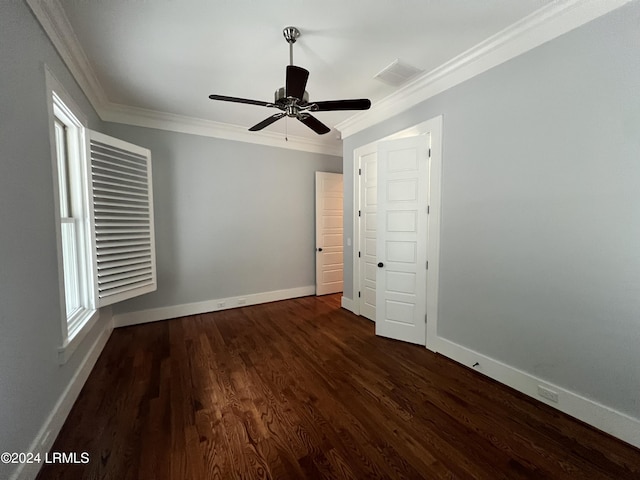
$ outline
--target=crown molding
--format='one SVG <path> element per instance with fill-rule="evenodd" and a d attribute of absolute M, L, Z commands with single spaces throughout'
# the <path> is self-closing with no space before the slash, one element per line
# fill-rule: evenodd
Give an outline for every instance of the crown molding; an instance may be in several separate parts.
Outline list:
<path fill-rule="evenodd" d="M 288 141 L 280 134 L 269 132 L 248 132 L 246 128 L 240 126 L 117 104 L 108 100 L 107 96 L 84 51 L 61 5 L 58 0 L 25 0 L 30 8 L 100 118 L 106 121 L 219 138 L 276 147 L 338 156 L 342 155 L 341 141 L 325 138 L 316 140 L 297 136 L 288 136 Z"/>
<path fill-rule="evenodd" d="M 90 64 L 64 11 L 58 0 L 25 0 L 75 79 L 93 107 L 99 115 L 103 108 L 108 102 L 107 96 Z"/>
<path fill-rule="evenodd" d="M 336 125 L 336 129 L 346 138 L 402 112 L 444 91 L 555 38 L 620 7 L 632 0 L 558 0 L 540 8 L 524 18 L 478 44 L 437 68 L 420 76 L 395 92 L 378 101 L 374 101 L 370 110 L 355 115 Z"/>
<path fill-rule="evenodd" d="M 430 72 L 420 76 L 389 96 L 374 102 L 370 110 L 355 115 L 335 126 L 345 138 L 398 114 L 425 100 L 607 13 L 633 0 L 558 0 L 541 8 Z M 289 137 L 289 141 L 283 141 L 282 136 L 269 132 L 248 132 L 244 127 L 196 118 L 126 106 L 110 102 L 87 58 L 63 9 L 58 0 L 25 0 L 29 6 L 99 116 L 102 120 L 160 129 L 312 152 L 341 155 L 342 149 L 339 141 L 314 140 L 301 137 Z"/>
<path fill-rule="evenodd" d="M 271 132 L 249 132 L 246 127 L 203 119 L 111 103 L 102 111 L 101 118 L 105 121 L 191 134 L 218 138 L 281 148 L 338 156 L 342 156 L 342 144 L 341 140 L 315 139 L 289 135 L 287 141 L 284 135 Z"/>

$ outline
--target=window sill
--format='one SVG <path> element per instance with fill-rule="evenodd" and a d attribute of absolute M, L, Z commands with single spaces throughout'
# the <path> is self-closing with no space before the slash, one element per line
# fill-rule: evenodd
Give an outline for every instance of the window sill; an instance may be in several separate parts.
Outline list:
<path fill-rule="evenodd" d="M 78 346 L 95 324 L 99 317 L 99 310 L 85 310 L 82 314 L 83 318 L 77 322 L 77 326 L 74 331 L 69 332 L 69 335 L 62 346 L 58 348 L 58 364 L 63 365 L 67 363 Z"/>

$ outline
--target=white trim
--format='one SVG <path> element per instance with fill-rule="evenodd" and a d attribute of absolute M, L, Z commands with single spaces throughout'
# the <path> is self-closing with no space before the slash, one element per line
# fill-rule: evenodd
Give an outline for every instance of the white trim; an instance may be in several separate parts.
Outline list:
<path fill-rule="evenodd" d="M 249 132 L 246 127 L 174 114 L 111 103 L 99 112 L 102 119 L 106 121 L 157 129 L 217 138 L 276 147 L 338 156 L 342 156 L 342 147 L 340 139 L 329 142 L 327 138 L 315 139 L 289 135 L 287 141 L 283 134 L 265 131 L 261 132 Z"/>
<path fill-rule="evenodd" d="M 82 110 L 77 104 L 71 95 L 65 89 L 61 82 L 59 82 L 47 64 L 44 63 L 45 83 L 47 94 L 47 101 L 50 108 L 49 115 L 50 119 L 54 117 L 54 104 L 53 93 L 61 100 L 63 104 L 62 106 L 58 105 L 57 107 L 67 111 L 66 115 L 74 117 L 78 124 L 76 126 L 79 128 L 86 127 L 88 123 L 87 117 Z"/>
<path fill-rule="evenodd" d="M 640 420 L 610 408 L 571 391 L 545 381 L 525 372 L 438 336 L 432 340 L 432 346 L 435 351 L 475 370 L 514 389 L 616 437 L 635 446 L 640 448 Z M 550 389 L 558 393 L 558 402 L 553 402 L 539 395 L 538 390 L 539 385 Z"/>
<path fill-rule="evenodd" d="M 76 329 L 76 331 L 71 333 L 68 337 L 58 349 L 58 361 L 59 365 L 66 364 L 71 357 L 73 353 L 95 324 L 100 317 L 100 310 L 87 310 L 86 313 L 87 317 L 81 324 L 80 328 Z"/>
<path fill-rule="evenodd" d="M 430 134 L 429 188 L 428 197 L 429 211 L 427 224 L 428 228 L 427 239 L 427 259 L 428 263 L 427 276 L 427 305 L 426 348 L 434 350 L 432 340 L 437 338 L 438 305 L 439 291 L 440 239 L 441 229 L 440 225 L 441 217 L 441 206 L 442 160 L 443 119 L 442 115 L 417 126 L 429 130 Z"/>
<path fill-rule="evenodd" d="M 87 118 L 63 86 L 52 73 L 46 63 L 44 67 L 49 127 L 49 138 L 54 178 L 53 182 L 56 228 L 56 239 L 58 270 L 58 280 L 60 300 L 61 345 L 58 349 L 58 361 L 60 365 L 66 363 L 86 334 L 93 326 L 99 317 L 99 313 L 95 308 L 95 298 L 89 286 L 93 283 L 91 268 L 93 263 L 89 249 L 89 230 L 88 185 L 89 179 L 86 158 L 82 158 L 85 141 L 85 128 L 87 124 Z M 82 307 L 76 315 L 77 321 L 72 321 L 67 317 L 63 249 L 60 206 L 58 168 L 54 122 L 57 117 L 69 128 L 75 130 L 74 136 L 76 141 L 68 145 L 69 155 L 73 155 L 73 162 L 78 170 L 76 180 L 77 184 L 73 190 L 74 199 L 72 203 L 77 207 L 81 205 L 82 214 L 77 218 L 81 219 L 78 245 L 80 261 L 78 266 L 81 272 L 77 274 L 84 279 L 81 286 Z"/>
<path fill-rule="evenodd" d="M 342 138 L 346 138 L 402 112 L 446 90 L 555 38 L 620 7 L 632 0 L 559 0 L 546 5 L 433 70 L 420 76 L 392 94 L 378 101 L 374 101 L 370 110 L 355 115 L 336 125 L 336 129 L 342 132 Z"/>
<path fill-rule="evenodd" d="M 352 310 L 355 314 L 360 315 L 360 311 L 361 297 L 356 297 L 357 292 L 361 292 L 360 283 L 360 258 L 356 254 L 362 250 L 362 246 L 360 240 L 360 223 L 362 218 L 356 214 L 361 208 L 360 202 L 361 200 L 361 179 L 360 170 L 362 166 L 361 159 L 363 156 L 377 152 L 377 141 L 359 147 L 354 149 L 353 160 L 354 167 L 353 170 L 354 181 L 353 196 L 353 213 L 354 221 L 352 233 L 353 237 L 353 251 L 352 255 L 353 259 L 353 303 L 354 309 Z"/>
<path fill-rule="evenodd" d="M 347 297 L 342 296 L 341 299 L 341 307 L 352 312 L 352 313 L 359 314 L 355 312 L 354 307 L 355 302 Z"/>
<path fill-rule="evenodd" d="M 25 0 L 29 6 L 68 68 L 94 108 L 99 113 L 108 102 L 107 97 L 95 73 L 91 67 L 88 59 L 78 40 L 61 4 L 56 0 Z"/>
<path fill-rule="evenodd" d="M 105 121 L 231 140 L 295 150 L 339 156 L 342 154 L 341 140 L 329 137 L 314 139 L 288 135 L 288 142 L 283 135 L 271 132 L 249 132 L 246 127 L 190 117 L 169 113 L 118 104 L 109 101 L 106 94 L 83 49 L 61 5 L 58 0 L 25 0 L 40 23 L 56 49 L 101 119 Z"/>
<path fill-rule="evenodd" d="M 389 96 L 374 102 L 371 109 L 351 117 L 335 126 L 345 138 L 391 117 L 441 92 L 624 5 L 632 0 L 558 0 L 543 7 L 433 70 L 419 77 Z M 74 32 L 68 19 L 58 0 L 26 0 L 28 4 L 83 91 L 102 120 L 240 141 L 340 156 L 339 142 L 326 143 L 299 137 L 283 143 L 281 135 L 265 132 L 249 132 L 243 127 L 156 111 L 120 105 L 110 102 Z"/>
<path fill-rule="evenodd" d="M 114 315 L 113 320 L 115 328 L 122 327 L 199 314 L 265 303 L 306 296 L 315 295 L 315 285 L 251 294 L 210 300 L 199 302 L 143 310 Z"/>
<path fill-rule="evenodd" d="M 60 344 L 64 345 L 68 338 L 68 327 L 66 311 L 65 288 L 62 234 L 61 223 L 61 213 L 58 204 L 60 196 L 59 192 L 58 169 L 58 165 L 55 135 L 53 123 L 55 117 L 54 112 L 54 102 L 53 93 L 57 92 L 58 96 L 62 97 L 63 101 L 68 100 L 68 95 L 50 71 L 46 64 L 44 65 L 47 108 L 48 114 L 50 153 L 52 165 L 53 180 L 52 184 L 53 188 L 53 200 L 56 206 L 54 209 L 56 235 L 56 249 L 58 276 L 59 312 L 60 324 Z M 76 106 L 74 102 L 69 102 L 69 106 L 75 111 Z M 81 122 L 85 119 L 79 119 Z"/>
<path fill-rule="evenodd" d="M 80 392 L 105 346 L 113 330 L 112 322 L 108 321 L 103 330 L 90 348 L 73 376 L 29 447 L 25 452 L 40 453 L 42 457 L 53 447 L 54 442 L 73 406 Z M 20 464 L 10 476 L 8 480 L 26 480 L 35 478 L 42 465 L 41 463 L 33 463 L 29 464 Z"/>
<path fill-rule="evenodd" d="M 359 172 L 361 156 L 374 150 L 378 142 L 392 140 L 425 134 L 429 133 L 431 154 L 429 181 L 429 200 L 430 212 L 428 218 L 428 245 L 427 258 L 429 262 L 429 268 L 427 272 L 427 284 L 429 288 L 427 292 L 427 327 L 426 334 L 427 338 L 426 347 L 433 351 L 430 336 L 436 337 L 438 306 L 439 267 L 440 247 L 441 178 L 442 174 L 442 141 L 443 115 L 433 118 L 394 133 L 368 144 L 355 148 L 353 155 L 353 224 L 352 229 L 353 299 L 349 299 L 352 307 L 351 312 L 360 315 L 360 303 L 356 296 L 357 292 L 361 290 L 358 252 L 361 248 L 360 241 L 360 218 L 357 214 L 360 200 L 360 181 Z M 431 231 L 439 232 L 432 239 Z"/>

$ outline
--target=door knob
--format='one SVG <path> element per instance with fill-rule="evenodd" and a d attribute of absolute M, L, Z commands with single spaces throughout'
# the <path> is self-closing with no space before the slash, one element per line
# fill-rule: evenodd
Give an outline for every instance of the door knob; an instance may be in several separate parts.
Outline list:
<path fill-rule="evenodd" d="M 383 262 L 380 262 L 376 265 L 380 268 L 382 268 L 384 266 Z"/>
<path fill-rule="evenodd" d="M 322 252 L 323 250 L 321 247 L 317 249 L 319 252 Z"/>

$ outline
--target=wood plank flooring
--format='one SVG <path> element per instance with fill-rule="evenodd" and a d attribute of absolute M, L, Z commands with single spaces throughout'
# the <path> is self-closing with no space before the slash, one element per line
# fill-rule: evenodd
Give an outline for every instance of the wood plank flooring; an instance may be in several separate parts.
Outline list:
<path fill-rule="evenodd" d="M 340 308 L 340 296 L 307 297 L 114 330 L 51 451 L 90 453 L 88 464 L 44 464 L 38 479 L 188 480 L 213 479 L 470 479 L 640 479 L 640 451 L 424 348 L 374 336 L 374 324 Z"/>

